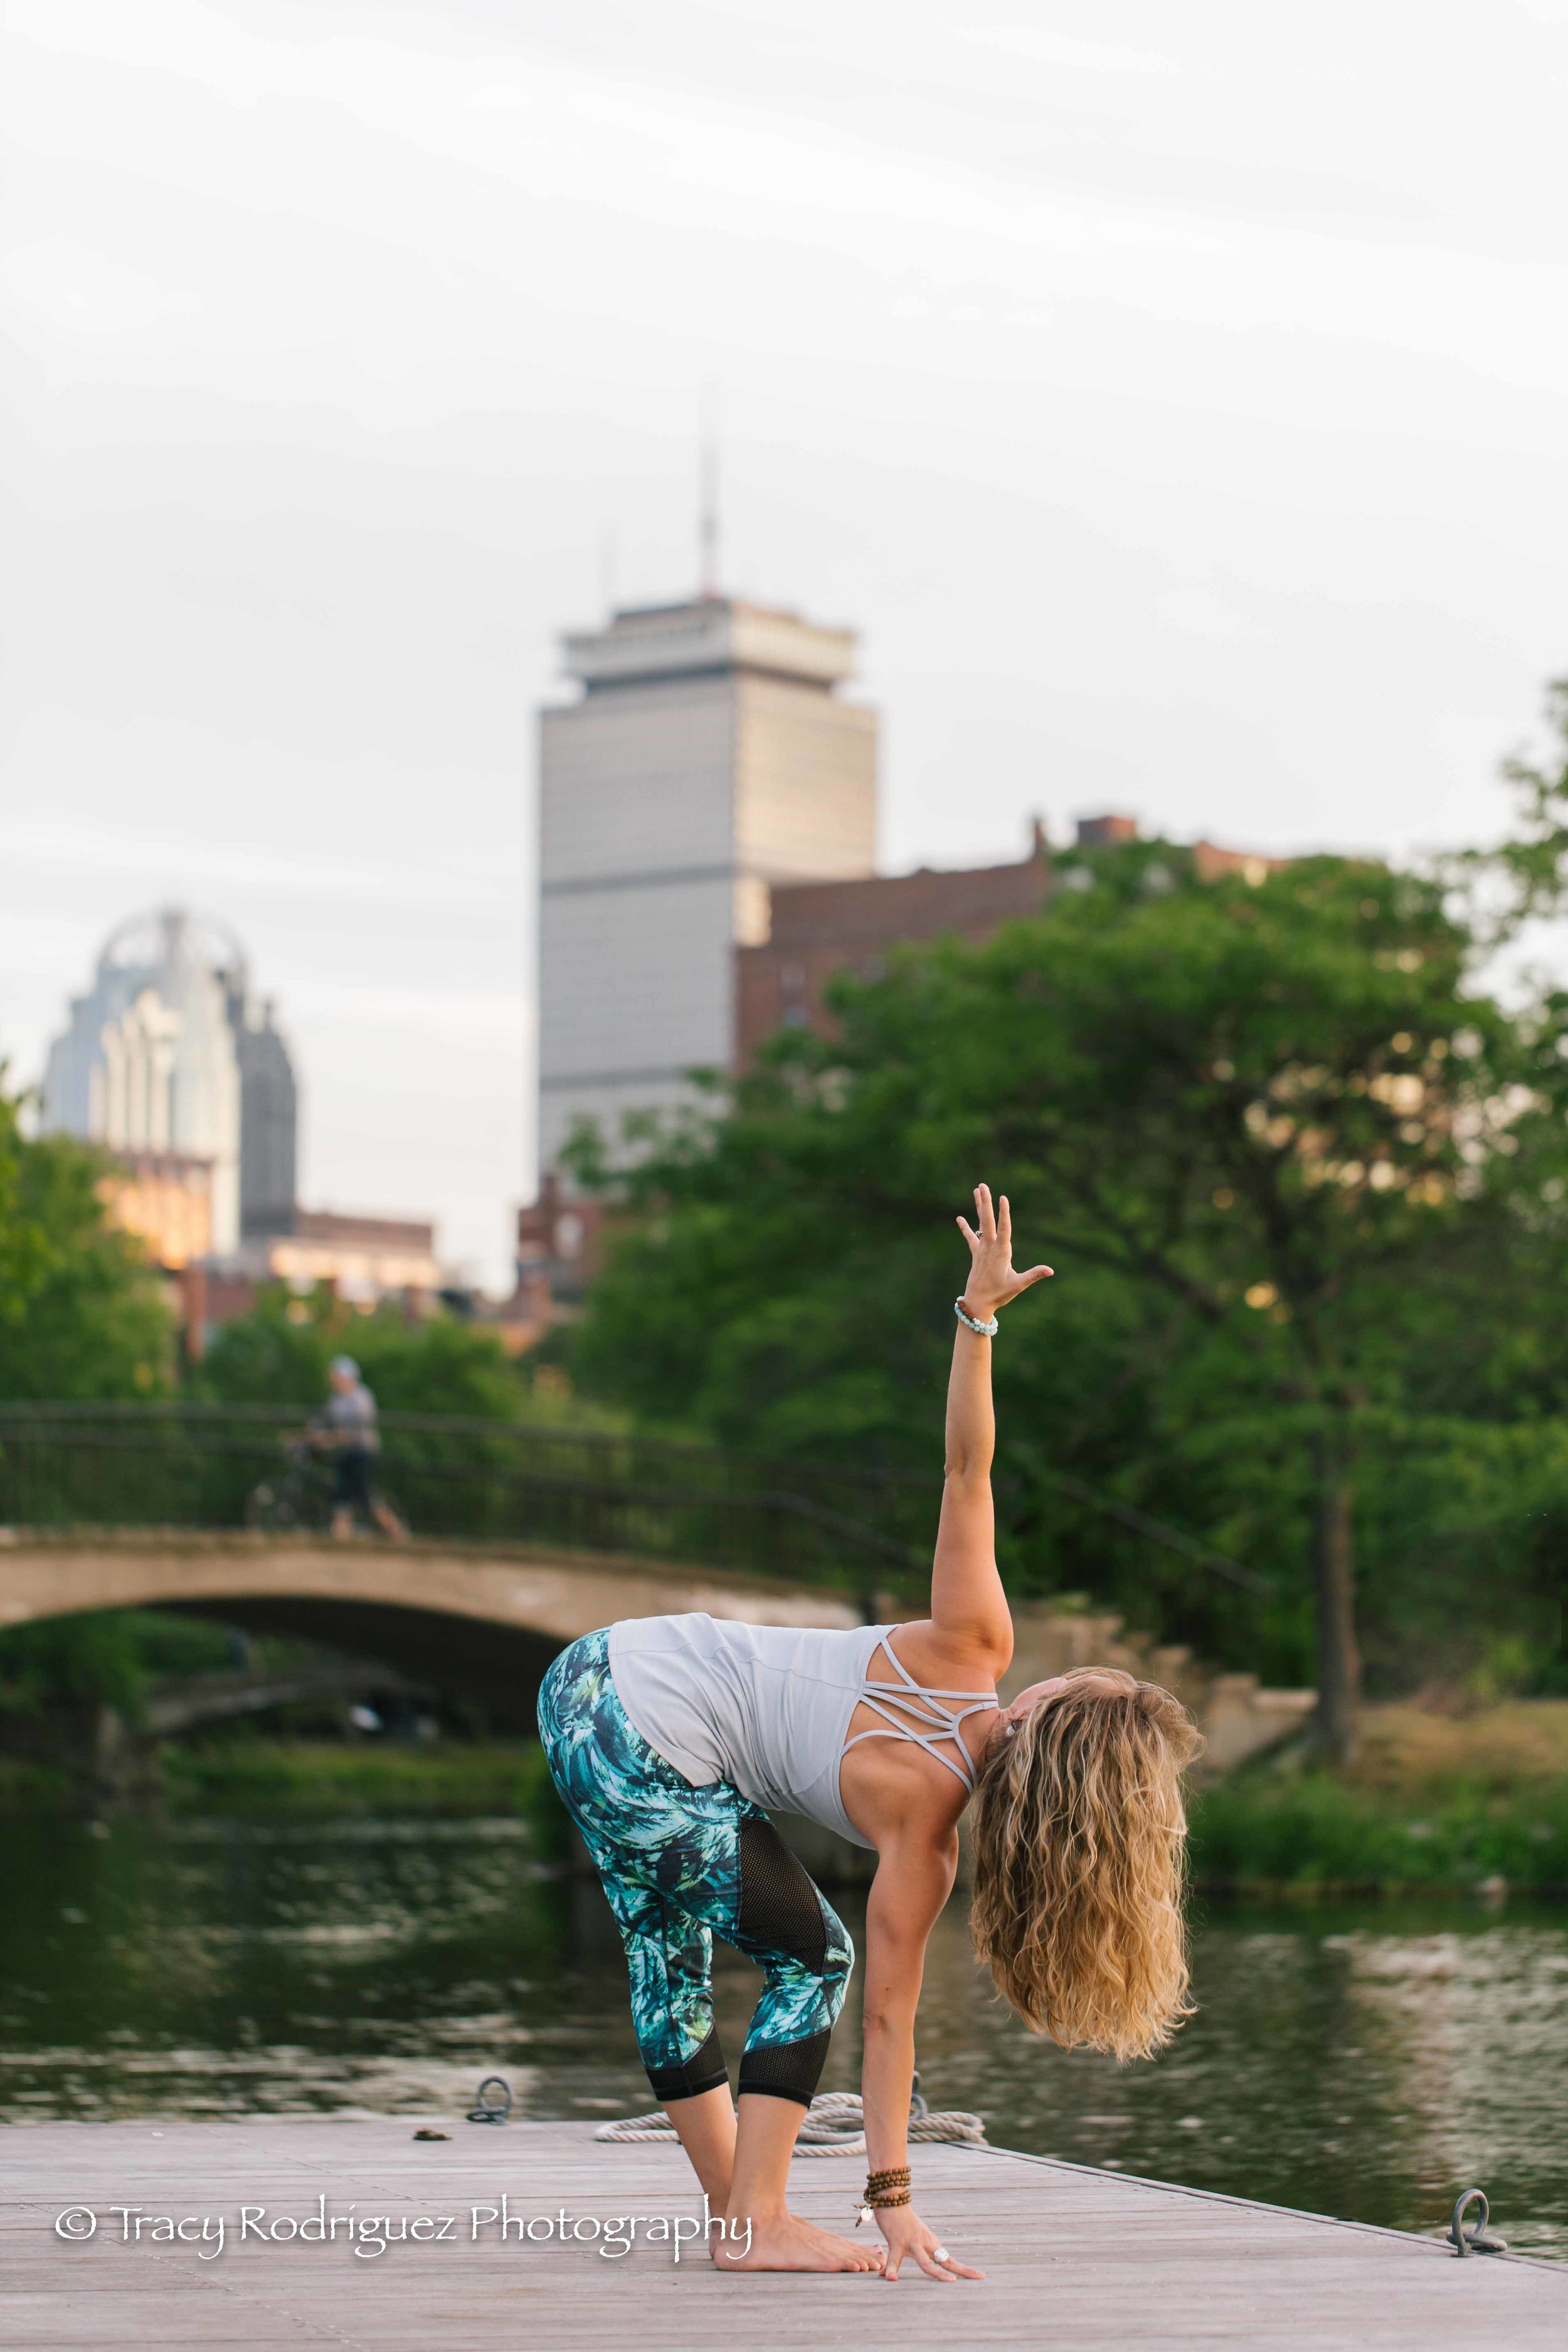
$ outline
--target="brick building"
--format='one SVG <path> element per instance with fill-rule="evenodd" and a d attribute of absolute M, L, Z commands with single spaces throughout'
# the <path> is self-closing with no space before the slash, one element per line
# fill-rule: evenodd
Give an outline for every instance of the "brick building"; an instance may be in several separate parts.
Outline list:
<path fill-rule="evenodd" d="M 555 1168 L 545 1170 L 537 1199 L 519 1211 L 517 1222 L 518 1295 L 522 1295 L 531 1284 L 543 1283 L 546 1295 L 563 1306 L 575 1307 L 597 1272 L 603 1257 L 604 1212 L 600 1200 L 567 1192 Z"/>
<path fill-rule="evenodd" d="M 743 1069 L 763 1040 L 782 1026 L 823 1028 L 828 1021 L 823 993 L 829 980 L 847 970 L 866 978 L 879 976 L 884 951 L 894 943 L 955 934 L 979 941 L 1005 921 L 1039 911 L 1050 890 L 1050 861 L 1038 827 L 1031 855 L 1017 863 L 971 869 L 921 869 L 909 875 L 775 887 L 771 894 L 771 932 L 766 942 L 736 948 L 734 1066 Z"/>
<path fill-rule="evenodd" d="M 368 1311 L 385 1301 L 397 1302 L 413 1314 L 433 1311 L 442 1286 L 433 1224 L 426 1220 L 295 1208 L 273 1220 L 278 1230 L 250 1235 L 236 1252 L 214 1257 L 191 1269 L 186 1320 L 194 1335 L 206 1336 L 220 1324 L 250 1309 L 263 1286 L 281 1282 L 302 1294 L 321 1284 L 354 1307 Z"/>
<path fill-rule="evenodd" d="M 831 978 L 847 971 L 866 978 L 879 977 L 886 950 L 894 944 L 956 935 L 978 943 L 1007 921 L 1039 912 L 1048 902 L 1053 885 L 1050 852 L 1037 823 L 1029 854 L 1017 863 L 970 869 L 921 869 L 910 875 L 773 887 L 770 896 L 771 923 L 766 940 L 736 948 L 734 1067 L 744 1068 L 763 1039 L 781 1027 L 830 1028 L 823 993 Z M 1258 883 L 1281 864 L 1199 841 L 1191 851 L 1199 877 L 1208 881 L 1232 872 Z M 1077 847 L 1091 851 L 1137 840 L 1136 819 L 1110 814 L 1078 821 Z"/>

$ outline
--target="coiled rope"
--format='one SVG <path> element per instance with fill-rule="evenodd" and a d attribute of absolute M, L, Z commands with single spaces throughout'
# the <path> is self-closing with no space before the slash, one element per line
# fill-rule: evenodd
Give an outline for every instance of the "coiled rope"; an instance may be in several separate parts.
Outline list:
<path fill-rule="evenodd" d="M 866 2154 L 861 2095 L 854 2093 L 828 2093 L 814 2096 L 795 2152 L 801 2158 L 853 2157 Z M 984 2123 L 980 2116 L 962 2111 L 912 2112 L 907 2132 L 911 2142 L 984 2145 Z M 678 2136 L 663 2110 L 647 2116 L 607 2122 L 595 2128 L 595 2140 L 611 2142 L 674 2142 Z M 923 2100 L 915 2104 L 923 2110 Z"/>

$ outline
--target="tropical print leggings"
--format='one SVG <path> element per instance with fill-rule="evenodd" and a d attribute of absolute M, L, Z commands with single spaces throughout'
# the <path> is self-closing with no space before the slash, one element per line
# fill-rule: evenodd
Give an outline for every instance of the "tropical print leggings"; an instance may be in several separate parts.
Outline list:
<path fill-rule="evenodd" d="M 607 1629 L 577 1640 L 553 1662 L 540 1690 L 540 1734 L 553 1780 L 588 1848 L 616 1919 L 628 1960 L 634 2030 L 654 2092 L 661 2101 L 696 2095 L 727 2083 L 728 2073 L 713 2019 L 711 1964 L 715 1932 L 762 1965 L 766 1980 L 746 2037 L 738 2089 L 810 2104 L 853 1966 L 854 1948 L 843 1925 L 762 1810 L 726 1781 L 694 1787 L 640 1736 L 625 1714 L 610 1673 Z"/>

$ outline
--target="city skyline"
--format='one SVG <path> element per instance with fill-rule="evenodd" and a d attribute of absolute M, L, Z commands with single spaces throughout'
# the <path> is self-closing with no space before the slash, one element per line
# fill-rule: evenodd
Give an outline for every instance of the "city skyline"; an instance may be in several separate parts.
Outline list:
<path fill-rule="evenodd" d="M 279 992 L 313 1087 L 307 1195 L 432 1208 L 456 1256 L 505 1283 L 511 1204 L 530 1190 L 531 712 L 554 693 L 558 629 L 694 588 L 703 386 L 719 387 L 726 586 L 853 624 L 864 633 L 863 696 L 886 714 L 884 870 L 1015 857 L 1027 821 L 1125 807 L 1149 829 L 1283 853 L 1323 845 L 1391 851 L 1494 834 L 1507 809 L 1497 761 L 1535 728 L 1542 681 L 1568 661 L 1568 480 L 1556 423 L 1568 377 L 1568 246 L 1554 125 L 1568 28 L 1554 4 L 1328 19 L 1319 57 L 1354 54 L 1353 78 L 1302 57 L 1289 26 L 1218 0 L 1101 11 L 1089 39 L 1065 6 L 960 30 L 932 5 L 624 9 L 355 5 L 21 0 L 4 31 L 10 185 L 4 278 L 13 411 L 3 691 L 9 788 L 0 842 L 0 1045 L 28 1080 L 100 936 L 138 899 L 207 904 L 235 922 Z"/>

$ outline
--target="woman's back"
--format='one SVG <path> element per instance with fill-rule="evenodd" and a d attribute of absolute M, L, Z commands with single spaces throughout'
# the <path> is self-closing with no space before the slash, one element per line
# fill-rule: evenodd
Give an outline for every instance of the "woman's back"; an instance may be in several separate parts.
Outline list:
<path fill-rule="evenodd" d="M 881 1629 L 871 1625 L 845 1630 L 745 1623 L 694 1613 L 621 1621 L 610 1628 L 610 1665 L 620 1701 L 636 1729 L 696 1786 L 726 1779 L 764 1810 L 802 1813 L 866 1845 L 844 1812 L 837 1787 L 837 1767 L 847 1728 Z"/>
<path fill-rule="evenodd" d="M 864 1847 L 874 1843 L 851 1821 L 840 1791 L 839 1767 L 847 1748 L 873 1740 L 921 1748 L 955 1778 L 965 1795 L 970 1779 L 962 1718 L 994 1708 L 994 1693 L 973 1687 L 924 1686 L 906 1671 L 889 1638 L 903 1629 L 875 1625 L 841 1630 L 742 1623 L 696 1613 L 619 1622 L 610 1631 L 610 1666 L 626 1715 L 648 1743 L 697 1786 L 723 1778 L 764 1809 L 805 1815 Z"/>

